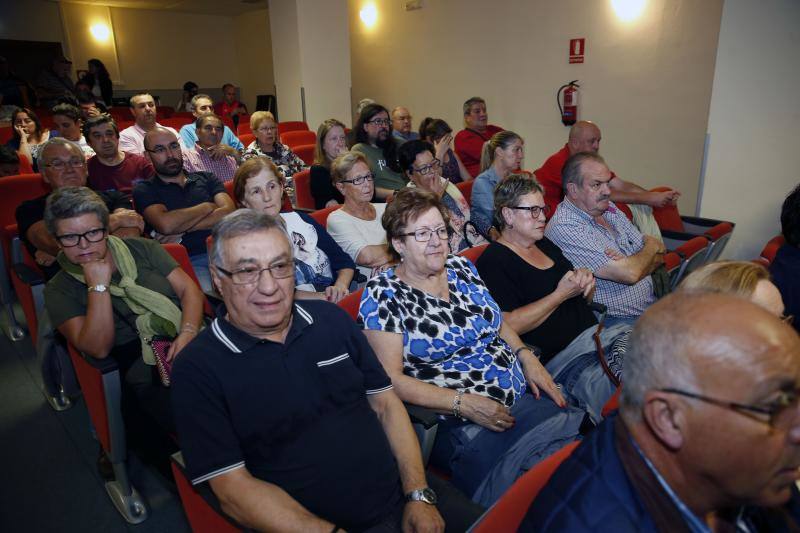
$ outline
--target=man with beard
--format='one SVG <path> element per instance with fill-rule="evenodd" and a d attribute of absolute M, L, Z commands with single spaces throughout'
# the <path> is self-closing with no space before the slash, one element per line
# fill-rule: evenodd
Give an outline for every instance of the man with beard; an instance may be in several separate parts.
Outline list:
<path fill-rule="evenodd" d="M 476 96 L 468 99 L 463 105 L 463 111 L 465 128 L 457 133 L 454 140 L 455 151 L 470 174 L 476 178 L 481 171 L 480 164 L 483 145 L 494 135 L 504 129 L 495 125 L 488 124 L 488 117 L 485 100 Z"/>
<path fill-rule="evenodd" d="M 234 174 L 238 166 L 237 159 L 222 149 L 221 141 L 225 127 L 221 118 L 211 113 L 199 116 L 195 122 L 197 141 L 190 147 L 186 147 L 184 154 L 184 167 L 189 172 L 198 172 L 203 171 L 212 173 L 223 183 L 233 180 Z M 237 151 L 225 145 L 224 148 L 238 155 Z"/>
<path fill-rule="evenodd" d="M 653 283 L 650 274 L 663 262 L 664 246 L 660 240 L 649 235 L 642 235 L 620 210 L 609 200 L 612 175 L 603 158 L 595 153 L 583 152 L 570 157 L 563 169 L 563 182 L 566 195 L 546 227 L 545 236 L 559 247 L 575 268 L 590 268 L 596 279 L 596 290 L 594 300 L 608 307 L 607 325 L 622 321 L 632 323 L 655 299 Z"/>
<path fill-rule="evenodd" d="M 579 121 L 570 128 L 568 141 L 563 148 L 548 158 L 542 166 L 533 173 L 545 191 L 545 202 L 551 213 L 555 213 L 555 208 L 565 195 L 562 186 L 562 170 L 568 158 L 572 155 L 582 152 L 598 153 L 601 139 L 601 131 L 597 125 L 589 121 Z M 618 177 L 612 172 L 609 184 L 612 201 L 633 204 L 640 204 L 657 207 L 675 204 L 680 195 L 680 191 L 674 190 L 659 192 L 650 192 L 633 183 L 625 181 Z"/>
<path fill-rule="evenodd" d="M 387 109 L 379 104 L 369 104 L 363 108 L 353 129 L 355 133 L 355 143 L 351 150 L 360 152 L 366 157 L 370 170 L 374 177 L 375 197 L 380 200 L 385 200 L 395 192 L 406 185 L 406 181 L 400 171 L 397 156 L 398 144 L 391 132 L 391 123 Z"/>
<path fill-rule="evenodd" d="M 162 242 L 179 242 L 186 247 L 193 267 L 204 291 L 210 291 L 212 287 L 206 250 L 206 240 L 215 223 L 234 210 L 234 204 L 220 181 L 210 172 L 184 173 L 182 150 L 177 134 L 171 129 L 156 127 L 144 136 L 144 149 L 155 170 L 156 175 L 150 179 L 137 184 L 133 190 L 134 204 L 152 230 L 152 236 Z"/>
<path fill-rule="evenodd" d="M 146 180 L 153 176 L 155 172 L 152 165 L 146 157 L 137 154 L 124 152 L 119 147 L 119 129 L 113 118 L 105 113 L 89 118 L 83 125 L 83 133 L 88 143 L 96 154 L 87 161 L 89 180 L 89 187 L 97 191 L 104 191 L 115 190 L 129 192 L 138 181 Z"/>
<path fill-rule="evenodd" d="M 144 136 L 150 131 L 156 128 L 164 128 L 178 136 L 178 132 L 172 128 L 168 127 L 164 127 L 157 123 L 156 118 L 156 114 L 157 110 L 155 101 L 151 95 L 146 93 L 141 93 L 131 97 L 129 101 L 131 112 L 135 120 L 135 124 L 123 130 L 120 134 L 120 149 L 125 152 L 138 154 L 142 154 L 145 150 L 144 145 Z"/>

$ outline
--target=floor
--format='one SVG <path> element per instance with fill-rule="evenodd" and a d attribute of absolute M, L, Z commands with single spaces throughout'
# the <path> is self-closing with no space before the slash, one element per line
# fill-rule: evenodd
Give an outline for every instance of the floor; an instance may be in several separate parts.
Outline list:
<path fill-rule="evenodd" d="M 7 532 L 157 532 L 190 532 L 178 497 L 154 469 L 144 466 L 132 453 L 129 459 L 129 471 L 133 484 L 145 498 L 149 512 L 149 519 L 138 525 L 128 524 L 112 505 L 97 471 L 96 464 L 99 446 L 92 436 L 88 413 L 82 400 L 78 399 L 70 409 L 57 413 L 48 405 L 40 391 L 40 379 L 32 346 L 28 337 L 16 342 L 10 341 L 6 335 L 0 333 L 0 467 L 3 473 L 0 485 L 0 531 Z M 5 316 L 0 326 L 5 333 Z"/>

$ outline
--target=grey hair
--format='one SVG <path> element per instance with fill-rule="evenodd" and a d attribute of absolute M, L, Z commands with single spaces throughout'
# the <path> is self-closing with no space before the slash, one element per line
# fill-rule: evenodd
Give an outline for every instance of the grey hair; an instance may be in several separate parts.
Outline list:
<path fill-rule="evenodd" d="M 470 113 L 471 107 L 475 104 L 482 104 L 486 105 L 485 101 L 482 97 L 474 96 L 464 102 L 463 107 L 463 114 L 466 115 Z"/>
<path fill-rule="evenodd" d="M 85 158 L 83 150 L 79 144 L 73 141 L 71 141 L 63 137 L 52 137 L 43 144 L 39 152 L 39 160 L 41 161 L 45 159 L 45 154 L 48 149 L 48 147 L 57 145 L 66 147 L 72 150 L 76 156 L 80 155 L 81 158 Z"/>
<path fill-rule="evenodd" d="M 356 115 L 360 115 L 362 111 L 366 106 L 371 105 L 376 103 L 374 99 L 368 98 L 363 98 L 363 99 L 359 101 L 356 107 Z"/>
<path fill-rule="evenodd" d="M 55 237 L 57 233 L 56 225 L 59 221 L 74 218 L 86 214 L 95 214 L 101 222 L 104 228 L 108 229 L 109 221 L 109 211 L 104 201 L 92 190 L 87 187 L 63 187 L 48 195 L 44 215 L 44 221 L 46 228 L 51 235 Z"/>
<path fill-rule="evenodd" d="M 197 102 L 201 99 L 206 99 L 212 102 L 213 105 L 213 100 L 209 95 L 205 94 L 197 94 L 191 98 L 190 103 L 191 107 L 193 111 L 196 110 L 197 104 Z"/>
<path fill-rule="evenodd" d="M 512 207 L 517 206 L 521 197 L 530 193 L 544 193 L 543 188 L 535 178 L 523 173 L 512 173 L 498 183 L 494 191 L 494 226 L 501 232 L 506 228 L 507 224 L 501 210 L 505 207 Z"/>
<path fill-rule="evenodd" d="M 605 160 L 598 154 L 591 152 L 579 152 L 569 157 L 562 170 L 562 187 L 565 194 L 567 193 L 567 184 L 574 183 L 579 187 L 583 187 L 583 177 L 582 166 L 585 161 L 594 161 L 607 166 Z"/>
<path fill-rule="evenodd" d="M 227 240 L 241 236 L 274 229 L 278 230 L 288 242 L 290 251 L 293 256 L 293 247 L 291 238 L 286 228 L 285 223 L 280 215 L 274 217 L 253 209 L 241 208 L 227 215 L 214 226 L 212 232 L 212 245 L 209 251 L 209 264 L 213 266 L 222 265 L 225 259 L 223 252 L 224 244 Z"/>

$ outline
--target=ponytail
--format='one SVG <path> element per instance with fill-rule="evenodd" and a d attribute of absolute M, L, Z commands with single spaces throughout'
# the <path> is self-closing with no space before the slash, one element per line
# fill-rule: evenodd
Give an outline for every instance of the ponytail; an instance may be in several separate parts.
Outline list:
<path fill-rule="evenodd" d="M 508 148 L 514 142 L 523 139 L 517 134 L 509 130 L 505 130 L 495 134 L 487 141 L 483 144 L 480 161 L 480 172 L 484 172 L 486 170 L 493 164 L 495 156 L 495 151 L 498 147 L 504 149 Z"/>

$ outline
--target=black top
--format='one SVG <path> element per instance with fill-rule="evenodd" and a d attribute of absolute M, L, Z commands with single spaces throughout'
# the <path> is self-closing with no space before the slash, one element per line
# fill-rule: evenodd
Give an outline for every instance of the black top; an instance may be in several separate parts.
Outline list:
<path fill-rule="evenodd" d="M 22 202 L 15 211 L 15 216 L 18 228 L 18 233 L 29 254 L 33 257 L 37 249 L 27 238 L 27 231 L 36 223 L 43 220 L 48 194 L 34 199 Z M 104 201 L 110 213 L 119 208 L 132 209 L 129 197 L 120 191 L 94 191 Z M 55 262 L 48 267 L 40 266 L 47 280 L 51 279 L 60 269 L 59 263 Z"/>
<path fill-rule="evenodd" d="M 189 208 L 204 202 L 214 203 L 214 195 L 226 192 L 224 186 L 212 172 L 195 172 L 186 174 L 186 182 L 183 188 L 175 183 L 166 183 L 157 175 L 148 180 L 138 182 L 133 189 L 134 204 L 138 213 L 143 214 L 146 208 L 152 205 L 162 204 L 169 210 Z M 185 232 L 180 243 L 185 246 L 190 256 L 206 254 L 206 239 L 211 233 L 210 229 Z"/>
<path fill-rule="evenodd" d="M 565 273 L 574 269 L 573 265 L 564 257 L 560 249 L 547 239 L 543 239 L 537 242 L 537 247 L 555 263 L 553 267 L 543 270 L 532 266 L 505 245 L 495 242 L 489 245 L 477 261 L 478 271 L 493 297 L 504 312 L 510 312 L 540 299 L 552 293 Z M 541 361 L 544 365 L 587 328 L 598 322 L 582 295 L 578 295 L 560 304 L 543 323 L 533 330 L 520 336 L 525 343 L 540 348 L 542 352 Z"/>
<path fill-rule="evenodd" d="M 367 401 L 368 395 L 386 392 L 393 386 L 363 334 L 349 316 L 336 305 L 322 301 L 305 301 L 294 304 L 292 323 L 284 344 L 252 337 L 219 317 L 178 356 L 172 375 L 172 402 L 179 440 L 191 481 L 195 484 L 244 466 L 256 477 L 279 486 L 310 511 L 348 530 L 363 530 L 383 520 L 403 501 L 399 472 L 381 424 Z"/>
<path fill-rule="evenodd" d="M 796 317 L 793 323 L 795 329 L 800 332 L 800 289 L 800 248 L 785 242 L 777 252 L 774 259 L 769 268 L 774 283 L 779 289 L 785 306 L 784 315 L 792 315 Z"/>
<path fill-rule="evenodd" d="M 316 209 L 321 209 L 326 207 L 327 202 L 333 199 L 342 204 L 344 200 L 343 196 L 332 183 L 330 170 L 324 166 L 318 165 L 312 165 L 310 169 L 310 183 L 311 193 L 315 201 L 315 205 Z"/>

